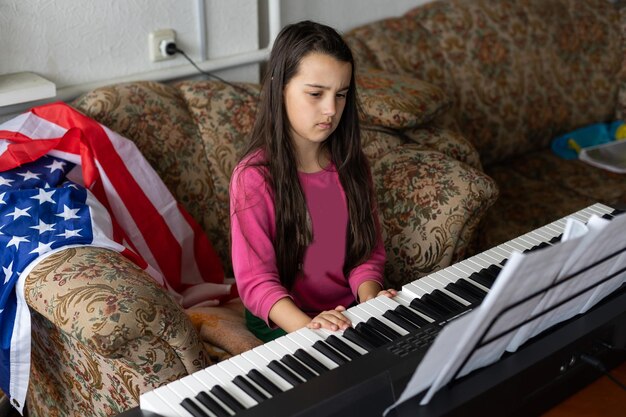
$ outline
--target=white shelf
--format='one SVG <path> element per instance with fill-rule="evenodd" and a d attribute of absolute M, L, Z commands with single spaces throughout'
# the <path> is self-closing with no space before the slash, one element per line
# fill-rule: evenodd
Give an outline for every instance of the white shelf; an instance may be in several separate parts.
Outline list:
<path fill-rule="evenodd" d="M 21 73 L 6 74 L 0 75 L 0 106 L 5 106 L 32 101 L 48 98 L 56 96 L 56 85 L 48 80 L 32 72 L 19 72 Z"/>

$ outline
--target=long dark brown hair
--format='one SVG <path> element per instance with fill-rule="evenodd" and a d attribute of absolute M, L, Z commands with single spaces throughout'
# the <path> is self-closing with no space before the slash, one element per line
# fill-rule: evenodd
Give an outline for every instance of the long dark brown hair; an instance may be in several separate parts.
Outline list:
<path fill-rule="evenodd" d="M 351 50 L 338 33 L 330 27 L 310 21 L 305 21 L 284 27 L 275 40 L 269 60 L 263 84 L 258 111 L 250 142 L 243 158 L 261 149 L 264 156 L 262 162 L 249 162 L 250 165 L 263 166 L 267 182 L 274 192 L 276 231 L 274 246 L 281 283 L 288 289 L 292 288 L 301 266 L 306 248 L 313 238 L 304 196 L 298 177 L 296 156 L 293 142 L 290 137 L 290 126 L 284 101 L 284 89 L 291 79 L 298 73 L 301 60 L 310 53 L 324 53 L 342 62 L 350 63 L 352 68 L 351 80 L 343 113 L 336 129 L 323 144 L 336 168 L 347 199 L 349 215 L 346 254 L 343 270 L 346 277 L 355 266 L 367 260 L 377 243 L 377 235 L 372 184 L 368 162 L 362 151 L 356 93 L 354 62 Z"/>

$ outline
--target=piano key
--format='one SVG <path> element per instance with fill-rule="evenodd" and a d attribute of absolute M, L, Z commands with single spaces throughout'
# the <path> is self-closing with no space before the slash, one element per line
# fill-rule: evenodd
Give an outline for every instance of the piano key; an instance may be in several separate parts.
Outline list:
<path fill-rule="evenodd" d="M 196 403 L 191 399 L 190 398 L 186 398 L 181 402 L 181 406 L 186 410 L 194 417 L 212 417 L 211 415 L 207 413 Z"/>
<path fill-rule="evenodd" d="M 430 285 L 434 288 L 437 288 L 448 296 L 460 303 L 466 306 L 471 304 L 466 300 L 448 291 L 445 287 L 450 281 L 442 274 L 437 272 L 421 279 L 420 280 Z"/>
<path fill-rule="evenodd" d="M 327 343 L 345 356 L 353 360 L 363 355 L 350 346 L 341 339 L 335 335 L 330 335 L 326 340 Z"/>
<path fill-rule="evenodd" d="M 297 332 L 293 332 L 283 337 L 276 339 L 276 342 L 280 344 L 293 354 L 297 358 L 304 363 L 310 368 L 314 370 L 317 374 L 321 374 L 331 369 L 313 355 L 314 349 L 310 348 L 310 344 L 300 345 L 294 341 L 294 334 Z M 293 337 L 289 337 L 290 334 Z"/>
<path fill-rule="evenodd" d="M 276 384 L 276 382 L 272 382 L 271 377 L 268 370 L 263 367 L 264 366 L 255 365 L 244 357 L 243 355 L 238 355 L 227 360 L 241 370 L 241 374 L 249 375 L 252 370 L 259 372 L 259 370 L 263 371 L 262 375 L 271 385 L 266 384 L 264 385 L 259 384 L 259 382 L 252 378 L 249 378 L 256 382 L 260 386 L 267 392 L 274 395 L 279 392 L 285 391 Z"/>
<path fill-rule="evenodd" d="M 375 317 L 371 317 L 366 323 L 368 324 L 380 333 L 381 333 L 386 337 L 393 341 L 401 337 L 401 334 L 397 332 L 388 326 L 379 319 Z"/>
<path fill-rule="evenodd" d="M 375 344 L 373 344 L 353 328 L 350 327 L 345 330 L 343 334 L 345 338 L 351 341 L 367 351 L 370 352 L 376 348 Z"/>
<path fill-rule="evenodd" d="M 404 291 L 400 291 L 393 299 L 386 297 L 378 297 L 379 303 L 381 303 L 389 306 L 389 312 L 394 313 L 402 317 L 418 329 L 434 321 L 433 319 L 425 318 L 417 312 L 406 306 L 413 300 Z"/>
<path fill-rule="evenodd" d="M 192 393 L 196 393 L 196 398 L 200 403 L 215 414 L 219 416 L 222 410 L 229 415 L 233 412 L 222 403 L 218 403 L 216 399 L 208 394 L 211 387 L 217 383 L 217 381 L 207 378 L 200 379 L 199 377 L 203 373 L 194 373 L 179 380 L 179 381 L 190 389 Z M 207 406 L 208 401 L 206 397 L 201 400 L 197 397 L 198 393 L 203 393 L 214 401 L 219 406 L 215 407 Z"/>
<path fill-rule="evenodd" d="M 299 385 L 306 380 L 297 375 L 278 360 L 272 360 L 268 365 L 268 367 L 289 382 L 294 386 Z"/>
<path fill-rule="evenodd" d="M 286 337 L 296 344 L 301 348 L 305 350 L 318 361 L 331 370 L 337 367 L 337 363 L 331 360 L 312 347 L 312 342 L 300 333 L 304 331 L 309 329 L 301 329 L 296 332 L 289 333 Z"/>
<path fill-rule="evenodd" d="M 447 295 L 447 290 L 441 285 L 438 282 L 431 279 L 424 278 L 417 281 L 415 283 L 420 285 L 429 292 L 421 300 L 428 299 L 427 296 L 434 297 L 432 301 L 438 303 L 450 313 L 462 311 L 467 304 L 467 302 L 461 303 L 455 299 Z"/>
<path fill-rule="evenodd" d="M 261 387 L 272 396 L 276 395 L 284 391 L 270 380 L 268 377 L 256 369 L 252 369 L 246 374 L 250 380 L 254 381 L 257 385 Z"/>
<path fill-rule="evenodd" d="M 232 414 L 228 411 L 212 397 L 208 393 L 204 391 L 200 391 L 196 396 L 196 400 L 208 409 L 217 417 L 230 417 Z"/>
<path fill-rule="evenodd" d="M 391 340 L 379 333 L 369 325 L 364 322 L 359 322 L 353 329 L 366 340 L 375 347 L 380 347 L 391 341 Z"/>
<path fill-rule="evenodd" d="M 294 386 L 290 384 L 290 383 L 266 367 L 269 363 L 269 360 L 262 356 L 258 353 L 258 349 L 263 346 L 260 346 L 252 350 L 248 351 L 242 353 L 241 356 L 251 362 L 255 366 L 262 371 L 263 375 L 282 390 L 286 391 Z"/>
<path fill-rule="evenodd" d="M 280 344 L 275 340 L 264 344 L 266 346 L 280 356 L 279 361 L 284 365 L 291 371 L 306 381 L 316 376 L 317 374 L 300 362 L 290 354 L 293 352 L 291 351 Z"/>
<path fill-rule="evenodd" d="M 249 408 L 259 403 L 243 391 L 232 382 L 232 376 L 223 369 L 223 363 L 221 362 L 209 368 L 212 370 L 210 375 L 219 382 L 208 391 L 213 394 L 235 412 L 239 409 L 244 409 Z"/>
<path fill-rule="evenodd" d="M 446 289 L 450 291 L 467 300 L 473 304 L 478 304 L 482 301 L 481 297 L 468 290 L 465 286 L 455 283 L 451 283 L 446 286 Z"/>
<path fill-rule="evenodd" d="M 294 371 L 297 375 L 303 378 L 307 381 L 319 375 L 315 371 L 311 369 L 305 364 L 301 362 L 295 357 L 290 354 L 285 356 L 281 360 L 282 363 L 287 366 L 290 370 Z"/>
<path fill-rule="evenodd" d="M 260 402 L 259 398 L 265 399 L 269 397 L 269 393 L 265 391 L 260 387 L 249 381 L 245 381 L 252 386 L 253 390 L 249 388 L 246 383 L 245 383 L 240 380 L 242 378 L 246 380 L 245 376 L 246 372 L 242 371 L 234 362 L 230 361 L 223 361 L 219 363 L 224 371 L 228 373 L 232 378 L 232 382 L 239 388 L 247 394 L 252 398 L 258 402 Z M 255 392 L 260 390 L 260 393 Z"/>
<path fill-rule="evenodd" d="M 243 391 L 259 403 L 269 398 L 270 398 L 269 394 L 261 390 L 254 385 L 244 377 L 239 375 L 233 379 L 233 383 Z"/>
<path fill-rule="evenodd" d="M 177 402 L 169 402 L 166 395 L 164 400 L 163 394 L 157 392 L 168 390 L 167 386 L 163 386 L 153 390 L 142 394 L 140 398 L 140 405 L 141 409 L 165 417 L 192 417 L 187 410 L 186 410 Z"/>
<path fill-rule="evenodd" d="M 174 396 L 167 401 L 175 402 L 175 401 L 190 414 L 195 416 L 194 412 L 196 414 L 199 407 L 206 415 L 207 410 L 202 407 L 194 402 L 193 398 L 196 394 L 196 392 L 185 384 L 179 379 L 168 384 L 167 387 Z M 187 399 L 189 401 L 186 401 L 187 406 L 182 405 L 183 401 Z M 194 403 L 196 407 L 191 407 L 190 403 Z"/>
<path fill-rule="evenodd" d="M 227 391 L 226 389 L 219 385 L 215 385 L 210 392 L 221 401 L 225 404 L 236 413 L 239 411 L 243 411 L 246 407 L 236 398 L 231 394 L 232 390 Z"/>
<path fill-rule="evenodd" d="M 366 311 L 371 313 L 372 317 L 376 317 L 387 326 L 393 330 L 401 336 L 408 334 L 406 330 L 398 326 L 394 323 L 383 317 L 383 314 L 386 310 L 378 303 L 376 299 L 374 299 L 360 305 Z"/>
<path fill-rule="evenodd" d="M 313 369 L 320 375 L 330 370 L 329 368 L 324 365 L 316 359 L 305 350 L 301 348 L 294 351 L 294 356 L 304 363 L 312 369 Z"/>
<path fill-rule="evenodd" d="M 344 343 L 351 347 L 362 355 L 367 353 L 367 351 L 363 349 L 359 346 L 349 340 L 343 335 L 344 331 L 332 331 L 325 329 L 313 329 L 313 331 L 319 333 L 325 340 L 329 337 L 333 335 L 340 339 Z"/>
<path fill-rule="evenodd" d="M 348 362 L 350 360 L 329 345 L 324 340 L 319 340 L 313 343 L 313 347 L 315 348 L 322 354 L 339 365 L 342 365 Z"/>

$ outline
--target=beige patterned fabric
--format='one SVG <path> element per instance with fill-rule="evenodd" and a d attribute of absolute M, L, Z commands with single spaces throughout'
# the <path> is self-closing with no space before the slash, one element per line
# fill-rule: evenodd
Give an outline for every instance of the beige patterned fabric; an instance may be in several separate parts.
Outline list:
<path fill-rule="evenodd" d="M 395 74 L 409 75 L 441 87 L 454 102 L 454 112 L 465 136 L 477 147 L 484 165 L 545 147 L 555 135 L 590 123 L 609 120 L 613 117 L 618 89 L 616 78 L 622 59 L 618 15 L 614 5 L 605 0 L 522 0 L 516 1 L 484 0 L 478 1 L 451 0 L 433 2 L 416 8 L 399 18 L 388 19 L 353 30 L 345 36 L 353 48 L 359 65 L 379 68 Z"/>
<path fill-rule="evenodd" d="M 424 129 L 402 133 L 421 147 L 425 145 L 477 168 L 482 166 L 498 185 L 501 196 L 486 214 L 469 249 L 469 254 L 483 251 L 595 202 L 621 207 L 626 206 L 626 182 L 624 176 L 600 170 L 576 161 L 564 161 L 551 152 L 549 144 L 556 136 L 586 125 L 611 121 L 615 116 L 623 118 L 626 111 L 626 41 L 626 12 L 624 7 L 605 0 L 523 0 L 513 1 L 491 0 L 443 0 L 430 2 L 412 9 L 403 16 L 380 20 L 351 30 L 345 35 L 360 68 L 372 68 L 425 81 L 440 87 L 453 102 L 451 111 L 445 113 L 438 124 L 434 122 L 427 129 L 444 128 L 447 140 L 439 142 L 432 133 L 424 136 Z M 473 152 L 462 144 L 468 140 L 478 152 L 480 161 L 473 159 Z M 457 140 L 452 140 L 449 131 L 457 132 Z"/>
<path fill-rule="evenodd" d="M 360 103 L 362 108 L 362 120 L 365 124 L 381 126 L 397 129 L 414 128 L 432 121 L 436 117 L 449 109 L 451 103 L 449 99 L 441 89 L 429 83 L 408 76 L 394 75 L 382 71 L 370 70 L 356 75 Z"/>
<path fill-rule="evenodd" d="M 26 297 L 33 314 L 32 369 L 27 404 L 30 416 L 111 416 L 137 405 L 139 394 L 253 347 L 260 343 L 244 327 L 241 303 L 184 311 L 141 270 L 115 252 L 88 247 L 63 250 L 42 261 L 26 279 Z M 461 134 L 454 120 L 441 113 L 446 100 L 439 88 L 423 83 L 413 83 L 421 94 L 418 102 L 432 110 L 430 123 L 420 114 L 422 126 L 398 129 L 372 124 L 363 127 L 364 150 L 371 162 L 389 261 L 386 270 L 388 285 L 399 286 L 465 256 L 480 219 L 499 193 L 493 181 L 481 171 L 477 151 Z M 259 85 L 240 84 L 238 88 L 213 81 L 184 81 L 169 85 L 151 82 L 120 84 L 95 90 L 74 101 L 74 107 L 135 142 L 173 194 L 206 231 L 222 262 L 228 277 L 232 271 L 229 246 L 228 186 L 231 172 L 243 150 L 254 121 Z M 385 107 L 398 104 L 395 98 L 385 98 L 386 78 L 375 74 L 367 81 Z M 369 120 L 373 122 L 381 114 L 378 106 Z M 429 96 L 438 103 L 429 103 Z"/>

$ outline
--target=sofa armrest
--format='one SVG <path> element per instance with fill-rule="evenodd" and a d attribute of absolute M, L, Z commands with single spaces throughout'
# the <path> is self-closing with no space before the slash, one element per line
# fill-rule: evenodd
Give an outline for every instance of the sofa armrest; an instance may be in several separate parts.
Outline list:
<path fill-rule="evenodd" d="M 440 152 L 411 143 L 398 146 L 380 157 L 372 161 L 372 169 L 387 256 L 385 275 L 388 285 L 396 288 L 463 259 L 480 221 L 486 211 L 497 200 L 498 190 L 495 182 L 481 171 Z"/>
<path fill-rule="evenodd" d="M 165 344 L 173 350 L 188 371 L 196 370 L 199 366 L 208 365 L 209 361 L 196 331 L 185 313 L 167 292 L 154 282 L 150 276 L 118 253 L 110 250 L 92 247 L 67 248 L 49 256 L 36 266 L 25 281 L 25 298 L 30 308 L 48 320 L 58 329 L 88 348 L 95 354 L 108 359 L 114 359 L 132 356 L 129 346 L 143 340 L 152 343 Z"/>

